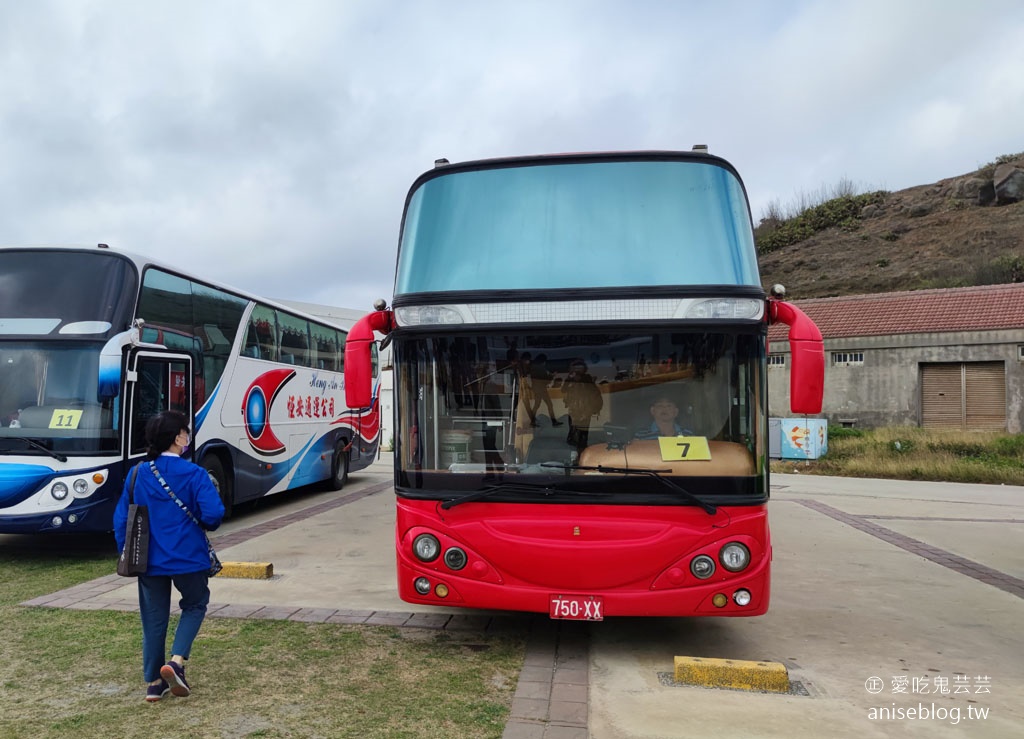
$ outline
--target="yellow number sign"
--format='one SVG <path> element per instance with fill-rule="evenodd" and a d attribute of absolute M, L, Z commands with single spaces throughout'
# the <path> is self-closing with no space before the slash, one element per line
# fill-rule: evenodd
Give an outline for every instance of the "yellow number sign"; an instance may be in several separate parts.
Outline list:
<path fill-rule="evenodd" d="M 662 461 L 710 461 L 711 457 L 709 445 L 706 437 L 658 437 Z"/>
<path fill-rule="evenodd" d="M 72 409 L 55 409 L 52 414 L 48 428 L 59 429 L 77 429 L 79 425 L 83 411 L 80 409 L 76 410 Z"/>

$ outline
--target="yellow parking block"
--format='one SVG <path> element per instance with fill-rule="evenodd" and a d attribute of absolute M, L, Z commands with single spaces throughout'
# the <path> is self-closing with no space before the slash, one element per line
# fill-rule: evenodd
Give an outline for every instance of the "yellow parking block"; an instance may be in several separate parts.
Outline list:
<path fill-rule="evenodd" d="M 780 692 L 790 692 L 790 686 L 787 669 L 783 664 L 775 662 L 752 661 L 676 656 L 674 678 L 677 683 L 708 687 L 755 691 Z"/>
<path fill-rule="evenodd" d="M 223 569 L 215 576 L 226 578 L 259 579 L 270 579 L 273 575 L 273 567 L 272 563 L 259 562 L 236 562 L 222 561 Z"/>

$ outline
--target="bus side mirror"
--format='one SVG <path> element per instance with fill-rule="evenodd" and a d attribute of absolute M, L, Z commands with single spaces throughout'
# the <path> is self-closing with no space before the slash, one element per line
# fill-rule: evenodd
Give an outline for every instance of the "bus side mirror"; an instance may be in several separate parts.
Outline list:
<path fill-rule="evenodd" d="M 824 386 L 824 354 L 823 341 L 820 331 L 811 319 L 802 311 L 791 304 L 777 300 L 770 300 L 770 315 L 772 320 L 786 323 L 790 328 L 788 339 L 791 351 L 790 384 L 790 403 L 792 414 L 813 415 L 821 412 Z"/>
<path fill-rule="evenodd" d="M 374 330 L 387 334 L 394 328 L 393 312 L 388 310 L 379 310 L 362 317 L 349 331 L 345 344 L 345 360 L 344 369 L 346 405 L 351 409 L 370 407 L 372 401 L 373 356 L 374 338 Z"/>

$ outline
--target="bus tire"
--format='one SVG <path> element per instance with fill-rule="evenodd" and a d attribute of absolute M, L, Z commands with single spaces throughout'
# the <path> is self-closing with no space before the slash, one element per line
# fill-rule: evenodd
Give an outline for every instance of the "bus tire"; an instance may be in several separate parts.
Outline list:
<path fill-rule="evenodd" d="M 346 448 L 346 444 L 343 440 L 338 445 L 333 456 L 331 477 L 329 481 L 330 488 L 335 491 L 339 491 L 343 489 L 348 479 L 349 463 L 349 454 Z"/>
<path fill-rule="evenodd" d="M 229 519 L 233 511 L 233 490 L 230 478 L 226 473 L 221 459 L 215 454 L 208 454 L 203 459 L 201 465 L 207 472 L 217 490 L 225 511 L 224 520 Z"/>

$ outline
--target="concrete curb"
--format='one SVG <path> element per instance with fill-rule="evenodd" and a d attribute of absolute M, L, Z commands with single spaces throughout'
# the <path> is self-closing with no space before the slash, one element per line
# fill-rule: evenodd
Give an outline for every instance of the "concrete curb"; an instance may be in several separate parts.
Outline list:
<path fill-rule="evenodd" d="M 215 576 L 222 578 L 255 579 L 269 579 L 273 577 L 273 564 L 268 562 L 234 562 L 222 561 L 223 569 Z"/>
<path fill-rule="evenodd" d="M 677 683 L 706 687 L 784 693 L 791 691 L 787 668 L 779 662 L 760 662 L 724 659 L 677 656 L 674 659 L 675 667 L 674 676 Z"/>

